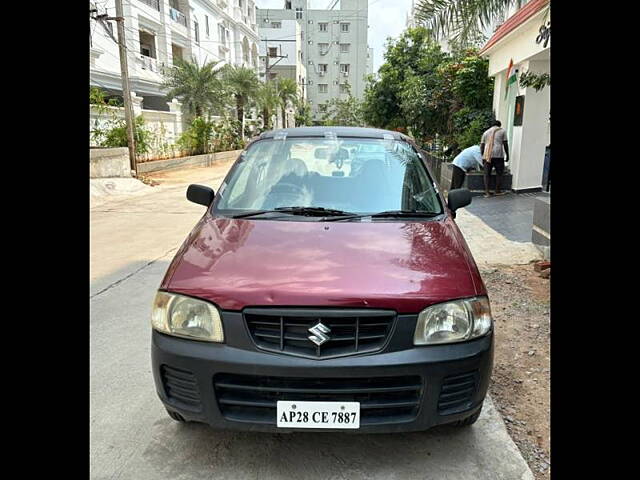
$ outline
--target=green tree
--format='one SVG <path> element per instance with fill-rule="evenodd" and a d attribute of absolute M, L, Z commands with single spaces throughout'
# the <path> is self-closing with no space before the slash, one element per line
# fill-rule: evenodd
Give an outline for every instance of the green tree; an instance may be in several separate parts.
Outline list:
<path fill-rule="evenodd" d="M 298 97 L 295 102 L 295 107 L 296 111 L 295 116 L 295 120 L 296 126 L 308 126 L 312 124 L 312 114 L 311 105 L 302 98 Z"/>
<path fill-rule="evenodd" d="M 262 114 L 264 129 L 272 129 L 273 127 L 271 118 L 273 114 L 280 105 L 280 100 L 276 91 L 276 88 L 272 82 L 269 82 L 261 85 L 257 91 L 256 102 Z"/>
<path fill-rule="evenodd" d="M 478 36 L 482 36 L 482 31 L 493 23 L 502 18 L 508 8 L 515 5 L 520 6 L 523 0 L 419 0 L 415 10 L 415 19 L 430 29 L 435 39 L 447 38 L 462 46 L 477 46 Z"/>
<path fill-rule="evenodd" d="M 351 89 L 349 84 L 345 83 L 348 95 L 347 98 L 335 97 L 322 104 L 323 111 L 321 121 L 323 125 L 332 126 L 364 126 L 365 124 L 362 112 L 362 103 L 355 97 L 351 93 Z"/>
<path fill-rule="evenodd" d="M 168 99 L 178 98 L 186 108 L 188 112 L 198 117 L 202 117 L 206 114 L 219 111 L 228 105 L 229 93 L 225 88 L 221 78 L 221 68 L 217 68 L 220 62 L 210 62 L 200 66 L 195 62 L 190 62 L 175 58 L 175 64 L 167 73 L 163 86 L 168 90 L 167 95 Z"/>
<path fill-rule="evenodd" d="M 298 87 L 295 81 L 289 78 L 280 78 L 276 84 L 277 94 L 279 99 L 283 122 L 283 127 L 287 128 L 286 121 L 286 108 L 289 103 L 294 104 L 298 94 Z"/>
<path fill-rule="evenodd" d="M 447 58 L 447 54 L 441 51 L 440 46 L 431 38 L 428 30 L 423 27 L 409 28 L 396 40 L 388 39 L 384 56 L 385 61 L 379 70 L 377 75 L 369 78 L 365 92 L 363 110 L 364 119 L 371 125 L 382 128 L 394 129 L 408 125 L 401 106 L 406 93 L 407 81 L 415 76 L 424 77 L 426 83 L 429 83 L 428 77 L 432 77 L 435 73 L 435 68 Z M 413 88 L 417 87 L 414 80 Z"/>
<path fill-rule="evenodd" d="M 222 69 L 222 76 L 226 89 L 234 95 L 236 104 L 237 120 L 242 123 L 244 119 L 244 111 L 251 98 L 255 96 L 260 84 L 259 80 L 254 70 L 246 67 L 227 65 Z"/>

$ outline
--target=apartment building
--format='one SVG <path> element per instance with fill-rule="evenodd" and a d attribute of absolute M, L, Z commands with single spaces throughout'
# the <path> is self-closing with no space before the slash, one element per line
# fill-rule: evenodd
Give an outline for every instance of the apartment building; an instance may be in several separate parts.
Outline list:
<path fill-rule="evenodd" d="M 304 45 L 302 39 L 302 29 L 296 20 L 271 21 L 267 26 L 261 26 L 259 30 L 259 75 L 262 81 L 276 81 L 280 78 L 288 78 L 294 80 L 298 85 L 298 93 L 301 98 L 307 99 L 306 93 L 307 73 L 304 54 Z M 267 80 L 266 75 L 267 60 L 269 65 L 269 75 Z"/>
<path fill-rule="evenodd" d="M 367 44 L 368 34 L 368 0 L 332 0 L 327 9 L 311 9 L 308 0 L 283 0 L 283 9 L 257 9 L 258 30 L 262 36 L 273 34 L 273 24 L 277 25 L 287 20 L 295 20 L 300 28 L 303 47 L 301 54 L 307 71 L 306 91 L 314 119 L 318 119 L 321 113 L 319 107 L 331 98 L 345 96 L 350 88 L 351 94 L 359 98 L 363 98 L 366 82 L 365 77 L 372 68 L 371 59 L 372 53 Z"/>
<path fill-rule="evenodd" d="M 200 64 L 211 61 L 220 61 L 224 64 L 242 65 L 258 69 L 258 38 L 256 22 L 256 8 L 254 0 L 128 0 L 123 3 L 126 44 L 128 51 L 128 63 L 131 89 L 136 100 L 133 105 L 145 110 L 170 111 L 172 107 L 168 103 L 162 84 L 164 71 L 178 58 L 194 60 Z M 117 38 L 117 26 L 115 21 L 99 22 L 91 19 L 90 32 L 90 85 L 105 89 L 112 95 L 122 96 L 122 89 Z M 97 14 L 115 15 L 115 0 L 108 0 L 104 2 L 90 2 L 91 8 L 97 9 Z"/>

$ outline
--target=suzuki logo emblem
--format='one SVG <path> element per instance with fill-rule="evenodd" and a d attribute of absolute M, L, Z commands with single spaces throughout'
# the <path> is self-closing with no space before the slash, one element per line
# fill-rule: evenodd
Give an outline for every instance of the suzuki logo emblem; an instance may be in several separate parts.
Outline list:
<path fill-rule="evenodd" d="M 307 330 L 313 334 L 308 337 L 309 341 L 310 340 L 318 346 L 319 346 L 331 339 L 327 334 L 332 330 L 320 322 Z"/>

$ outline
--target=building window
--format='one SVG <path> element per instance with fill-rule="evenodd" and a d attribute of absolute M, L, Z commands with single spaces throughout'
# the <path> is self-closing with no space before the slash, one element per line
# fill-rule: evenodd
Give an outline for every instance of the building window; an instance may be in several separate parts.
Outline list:
<path fill-rule="evenodd" d="M 296 19 L 301 19 L 303 18 L 302 11 L 303 13 L 303 9 L 301 8 L 296 8 Z"/>
<path fill-rule="evenodd" d="M 277 47 L 269 47 L 269 57 L 277 57 Z"/>
<path fill-rule="evenodd" d="M 291 10 L 292 7 L 291 2 L 290 0 L 286 0 L 285 3 L 285 9 L 287 10 Z"/>
<path fill-rule="evenodd" d="M 205 23 L 206 35 L 208 39 L 210 35 L 209 23 L 208 18 L 208 17 L 209 16 L 205 15 Z"/>
<path fill-rule="evenodd" d="M 318 68 L 320 73 L 327 73 L 328 65 L 329 64 L 318 64 Z"/>
<path fill-rule="evenodd" d="M 339 89 L 340 94 L 347 94 L 349 90 L 348 89 L 348 84 L 344 83 L 339 85 L 340 88 Z"/>
<path fill-rule="evenodd" d="M 281 22 L 271 22 L 271 28 L 276 29 L 280 29 L 281 27 Z"/>
<path fill-rule="evenodd" d="M 194 21 L 194 31 L 195 41 L 198 45 L 200 40 L 199 35 L 199 26 L 197 21 Z"/>
<path fill-rule="evenodd" d="M 340 24 L 341 32 L 344 33 L 348 33 L 349 31 L 350 24 L 348 23 L 342 23 Z"/>
<path fill-rule="evenodd" d="M 139 31 L 140 53 L 144 56 L 154 58 L 156 58 L 155 41 L 155 36 L 149 33 L 143 31 Z"/>
<path fill-rule="evenodd" d="M 321 93 L 327 93 L 328 91 L 328 84 L 318 84 L 318 92 Z"/>
<path fill-rule="evenodd" d="M 318 43 L 319 50 L 319 54 L 324 55 L 328 53 L 329 44 L 327 43 Z"/>
<path fill-rule="evenodd" d="M 340 52 L 343 53 L 349 53 L 350 49 L 350 44 L 346 43 L 342 43 L 341 45 L 340 43 Z"/>
<path fill-rule="evenodd" d="M 349 74 L 349 70 L 350 64 L 340 64 L 340 72 L 347 75 Z"/>
<path fill-rule="evenodd" d="M 328 30 L 328 23 L 324 22 L 326 23 L 318 23 L 319 27 L 319 31 L 322 32 L 327 32 Z"/>

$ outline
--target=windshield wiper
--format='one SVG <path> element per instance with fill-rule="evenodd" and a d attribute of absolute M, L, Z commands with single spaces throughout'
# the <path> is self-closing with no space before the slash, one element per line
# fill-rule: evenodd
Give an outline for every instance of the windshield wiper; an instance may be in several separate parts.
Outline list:
<path fill-rule="evenodd" d="M 296 214 L 302 215 L 317 216 L 350 216 L 355 214 L 352 212 L 347 212 L 342 210 L 323 208 L 325 207 L 313 207 L 294 206 L 290 207 L 277 207 L 274 211 Z"/>
<path fill-rule="evenodd" d="M 242 218 L 264 214 L 269 213 L 286 213 L 294 215 L 315 216 L 350 216 L 354 213 L 340 210 L 328 209 L 321 207 L 311 207 L 293 206 L 291 207 L 279 207 L 272 209 L 257 210 L 249 212 L 232 215 L 231 218 Z"/>
<path fill-rule="evenodd" d="M 416 211 L 394 210 L 389 210 L 371 214 L 361 214 L 341 217 L 327 220 L 328 221 L 338 221 L 370 217 L 373 218 L 391 218 L 398 217 L 421 218 L 432 218 L 441 215 L 441 213 L 426 211 Z"/>

